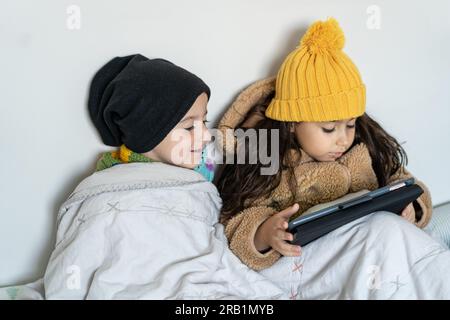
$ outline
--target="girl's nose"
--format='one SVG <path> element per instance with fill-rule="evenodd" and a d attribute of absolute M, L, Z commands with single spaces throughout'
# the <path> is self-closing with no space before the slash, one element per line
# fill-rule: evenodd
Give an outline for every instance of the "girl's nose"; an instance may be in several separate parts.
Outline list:
<path fill-rule="evenodd" d="M 346 134 L 340 134 L 336 143 L 338 146 L 343 147 L 347 146 L 348 140 L 348 138 Z"/>

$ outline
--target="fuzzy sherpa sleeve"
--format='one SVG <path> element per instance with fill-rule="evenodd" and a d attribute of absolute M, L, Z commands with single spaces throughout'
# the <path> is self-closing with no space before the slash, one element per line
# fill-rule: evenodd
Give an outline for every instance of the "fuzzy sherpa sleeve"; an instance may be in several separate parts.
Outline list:
<path fill-rule="evenodd" d="M 254 243 L 254 239 L 256 231 L 261 224 L 268 218 L 277 212 L 271 208 L 263 206 L 259 206 L 257 207 L 251 207 L 244 210 L 225 223 L 225 233 L 229 242 L 230 249 L 241 261 L 249 267 L 255 270 L 261 270 L 271 266 L 280 258 L 281 254 L 273 249 L 270 249 L 268 252 L 262 253 L 257 250 Z"/>
<path fill-rule="evenodd" d="M 415 223 L 418 227 L 423 228 L 427 225 L 431 218 L 432 214 L 432 204 L 431 195 L 428 189 L 425 184 L 417 179 L 415 179 L 415 183 L 419 185 L 425 192 L 413 203 L 416 213 L 416 223 Z M 413 175 L 407 171 L 404 167 L 401 167 L 397 172 L 390 177 L 387 183 L 391 184 L 397 181 L 413 177 Z"/>

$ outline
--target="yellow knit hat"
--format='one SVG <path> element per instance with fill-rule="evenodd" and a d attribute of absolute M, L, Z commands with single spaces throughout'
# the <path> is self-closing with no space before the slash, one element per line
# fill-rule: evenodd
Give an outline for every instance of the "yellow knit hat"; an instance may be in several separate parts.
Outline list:
<path fill-rule="evenodd" d="M 326 22 L 319 21 L 312 24 L 302 38 L 298 47 L 287 56 L 278 73 L 276 81 L 276 91 L 275 96 L 266 110 L 266 117 L 281 121 L 311 121 L 316 122 L 341 120 L 361 116 L 365 111 L 365 86 L 362 82 L 361 77 L 357 68 L 346 54 L 342 50 L 345 40 L 343 32 L 334 18 L 329 18 Z"/>

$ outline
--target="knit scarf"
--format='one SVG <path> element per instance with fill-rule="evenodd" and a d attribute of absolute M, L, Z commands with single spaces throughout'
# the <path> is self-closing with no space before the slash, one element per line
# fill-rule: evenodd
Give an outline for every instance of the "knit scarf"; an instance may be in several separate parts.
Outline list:
<path fill-rule="evenodd" d="M 157 162 L 141 154 L 132 151 L 122 144 L 118 151 L 109 152 L 105 152 L 97 162 L 96 167 L 96 171 L 100 171 L 111 167 L 118 164 L 137 162 L 151 163 L 152 162 Z M 208 157 L 206 148 L 203 149 L 201 162 L 196 168 L 195 166 L 194 171 L 198 172 L 204 176 L 206 180 L 211 182 L 214 177 L 214 161 Z"/>

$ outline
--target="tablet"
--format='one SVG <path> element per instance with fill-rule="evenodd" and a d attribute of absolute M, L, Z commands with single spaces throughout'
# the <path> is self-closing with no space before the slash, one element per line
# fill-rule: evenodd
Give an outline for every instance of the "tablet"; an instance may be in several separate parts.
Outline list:
<path fill-rule="evenodd" d="M 325 216 L 340 210 L 348 208 L 364 202 L 366 202 L 403 187 L 413 185 L 415 181 L 414 178 L 411 178 L 399 181 L 392 185 L 385 186 L 370 192 L 356 193 L 357 197 L 353 197 L 349 200 L 335 204 L 330 206 L 299 217 L 293 220 L 289 224 L 288 229 L 291 230 L 300 225 L 305 223 Z"/>
<path fill-rule="evenodd" d="M 321 236 L 349 222 L 376 211 L 390 211 L 399 215 L 407 205 L 417 199 L 424 191 L 414 182 L 414 178 L 410 178 L 375 190 L 357 193 L 349 199 L 344 197 L 331 205 L 308 213 L 309 210 L 301 216 L 289 222 L 288 231 L 294 234 L 294 244 L 304 245 Z"/>

